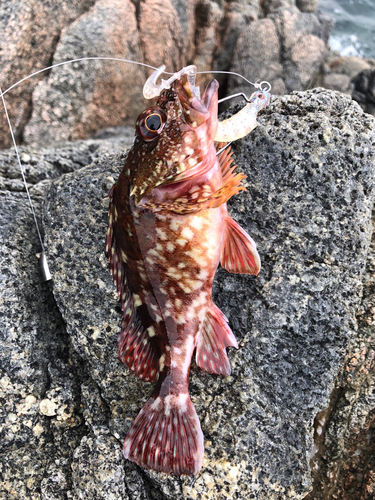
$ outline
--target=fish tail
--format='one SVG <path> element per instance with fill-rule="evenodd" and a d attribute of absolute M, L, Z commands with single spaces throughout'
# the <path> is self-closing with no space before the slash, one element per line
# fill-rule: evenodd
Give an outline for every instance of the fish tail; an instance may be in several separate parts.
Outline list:
<path fill-rule="evenodd" d="M 204 451 L 204 441 L 199 419 L 188 392 L 176 395 L 168 394 L 161 397 L 160 392 L 164 392 L 163 385 L 171 383 L 165 379 L 164 383 L 146 403 L 133 423 L 131 428 L 125 439 L 123 447 L 123 454 L 125 458 L 135 462 L 140 466 L 167 473 L 172 473 L 176 475 L 194 475 L 201 469 Z"/>

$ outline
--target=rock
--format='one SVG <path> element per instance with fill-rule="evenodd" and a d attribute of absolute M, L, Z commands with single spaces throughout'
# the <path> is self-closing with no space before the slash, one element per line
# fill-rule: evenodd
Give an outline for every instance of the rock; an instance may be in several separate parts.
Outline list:
<path fill-rule="evenodd" d="M 375 427 L 374 421 L 375 394 L 373 389 L 375 385 L 375 334 L 373 313 L 374 307 L 375 235 L 373 235 L 364 277 L 363 297 L 358 319 L 358 333 L 346 357 L 344 365 L 337 379 L 328 408 L 317 415 L 315 422 L 316 446 L 312 461 L 313 480 L 314 488 L 306 500 L 325 500 L 327 491 L 334 489 L 337 497 L 346 500 L 371 500 L 375 493 L 375 485 L 374 481 L 375 463 L 373 449 Z"/>
<path fill-rule="evenodd" d="M 33 95 L 33 114 L 25 129 L 24 136 L 25 142 L 34 145 L 86 138 L 103 128 L 122 124 L 128 121 L 134 124 L 139 108 L 143 106 L 142 88 L 146 77 L 145 69 L 135 65 L 110 61 L 83 61 L 54 68 L 47 79 L 39 84 Z M 106 56 L 137 61 L 141 60 L 134 4 L 129 0 L 125 1 L 99 0 L 89 11 L 64 30 L 54 55 L 54 63 L 82 57 Z"/>
<path fill-rule="evenodd" d="M 278 11 L 284 9 L 292 8 L 296 6 L 296 0 L 260 0 L 260 5 L 266 15 L 270 14 L 270 13 Z"/>
<path fill-rule="evenodd" d="M 26 194 L 21 183 L 13 182 L 13 192 L 7 189 L 8 184 L 20 177 L 14 151 L 0 153 L 0 229 L 1 233 L 0 268 L 0 313 L 1 317 L 0 344 L 2 361 L 0 371 L 0 430 L 1 434 L 0 459 L 2 466 L 2 481 L 0 485 L 0 497 L 9 500 L 64 500 L 72 482 L 71 465 L 74 451 L 79 445 L 85 432 L 80 401 L 80 384 L 84 379 L 83 369 L 78 375 L 77 365 L 73 370 L 70 358 L 69 343 L 64 322 L 53 298 L 49 284 L 42 283 L 36 255 L 41 249 Z M 116 149 L 116 137 L 109 140 L 90 140 L 85 143 L 77 143 L 41 151 L 20 147 L 20 154 L 40 227 L 43 197 L 51 179 L 60 176 L 65 172 L 80 168 L 110 150 Z M 124 139 L 117 139 L 117 151 L 124 143 Z"/>
<path fill-rule="evenodd" d="M 258 278 L 231 275 L 222 270 L 217 273 L 214 291 L 215 301 L 227 316 L 240 345 L 239 351 L 231 351 L 232 375 L 226 378 L 216 377 L 192 367 L 190 389 L 205 435 L 205 458 L 202 472 L 194 479 L 169 477 L 132 466 L 136 484 L 150 485 L 161 498 L 250 498 L 253 494 L 260 500 L 303 499 L 312 487 L 308 457 L 313 449 L 313 419 L 329 405 L 335 381 L 346 361 L 345 356 L 357 338 L 357 314 L 361 305 L 362 282 L 371 231 L 371 212 L 374 192 L 375 122 L 347 97 L 337 93 L 318 89 L 276 99 L 259 118 L 260 125 L 251 136 L 235 145 L 235 156 L 241 170 L 246 171 L 248 195 L 236 196 L 230 205 L 230 213 L 256 239 L 264 268 Z M 105 498 L 105 491 L 119 492 L 120 477 L 128 478 L 115 455 L 111 454 L 116 442 L 119 447 L 134 418 L 152 391 L 152 386 L 136 379 L 117 359 L 116 344 L 120 321 L 120 310 L 103 249 L 107 218 L 107 192 L 122 167 L 125 157 L 121 154 L 96 159 L 92 166 L 66 175 L 54 183 L 48 195 L 44 223 L 49 260 L 54 280 L 54 296 L 67 326 L 73 363 L 79 377 L 85 369 L 84 417 L 90 431 L 76 450 L 76 479 L 84 470 L 86 489 L 93 498 Z M 104 485 L 96 478 L 101 456 L 110 481 Z M 95 448 L 95 426 L 100 426 L 101 448 Z M 82 495 L 82 487 L 75 482 L 75 495 Z M 109 469 L 105 457 L 112 459 Z"/>
<path fill-rule="evenodd" d="M 370 60 L 366 60 L 359 57 L 351 56 L 338 56 L 334 53 L 329 53 L 326 61 L 324 65 L 324 69 L 321 81 L 321 85 L 326 88 L 336 90 L 347 93 L 351 93 L 353 88 L 351 80 L 361 72 L 367 69 L 371 69 L 371 64 Z"/>
<path fill-rule="evenodd" d="M 255 21 L 242 32 L 237 42 L 235 53 L 231 67 L 231 71 L 244 75 L 253 82 L 265 80 L 272 82 L 272 92 L 275 94 L 281 94 L 285 93 L 285 86 L 282 79 L 283 69 L 281 62 L 281 47 L 276 27 L 274 21 L 268 18 Z M 236 77 L 230 77 L 229 82 L 228 94 L 232 94 L 243 91 L 249 95 L 249 87 L 245 86 L 243 81 Z M 274 82 L 279 81 L 278 87 Z M 253 47 L 250 52 L 248 47 Z"/>
<path fill-rule="evenodd" d="M 318 0 L 296 0 L 296 4 L 300 11 L 305 12 L 311 12 L 309 13 L 315 12 L 318 6 Z"/>
<path fill-rule="evenodd" d="M 0 31 L 2 35 L 0 65 L 0 84 L 3 91 L 22 78 L 49 65 L 62 30 L 65 25 L 69 24 L 91 7 L 95 0 L 68 0 L 63 2 L 30 0 L 26 3 L 15 0 L 2 0 L 0 10 Z M 7 96 L 10 117 L 13 118 L 16 139 L 20 138 L 24 127 L 30 116 L 31 110 L 31 93 L 43 75 L 39 75 L 11 91 Z M 0 143 L 3 147 L 9 147 L 11 143 L 6 121 L 0 119 Z"/>
<path fill-rule="evenodd" d="M 366 69 L 358 74 L 352 81 L 353 85 L 353 89 L 352 94 L 353 99 L 357 101 L 366 112 L 375 115 L 375 69 Z"/>
<path fill-rule="evenodd" d="M 344 74 L 331 73 L 324 76 L 322 85 L 326 88 L 338 91 L 345 93 L 350 93 L 351 85 L 351 81 L 350 77 Z"/>
<path fill-rule="evenodd" d="M 241 0 L 225 3 L 225 10 L 222 21 L 219 28 L 219 42 L 216 48 L 213 64 L 213 69 L 224 70 L 229 70 L 238 38 L 243 30 L 248 26 L 250 22 L 258 19 L 260 11 L 259 1 L 255 0 L 250 1 Z M 214 76 L 219 82 L 223 89 L 228 79 L 228 75 L 214 74 Z"/>
<path fill-rule="evenodd" d="M 295 89 L 302 89 L 311 88 L 320 74 L 322 66 L 326 56 L 327 33 L 330 25 L 324 17 L 308 13 L 302 13 L 296 7 L 271 10 L 267 18 L 256 21 L 243 31 L 238 39 L 232 63 L 231 70 L 244 75 L 252 81 L 265 80 L 272 83 L 272 93 L 282 95 Z M 249 93 L 248 88 L 237 78 L 231 77 L 229 81 L 229 93 L 243 92 Z"/>

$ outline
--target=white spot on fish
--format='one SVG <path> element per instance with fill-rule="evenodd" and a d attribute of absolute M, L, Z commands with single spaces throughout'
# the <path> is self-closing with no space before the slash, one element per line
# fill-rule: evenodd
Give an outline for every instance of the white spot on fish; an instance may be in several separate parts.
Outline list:
<path fill-rule="evenodd" d="M 166 246 L 167 250 L 170 252 L 174 252 L 175 248 L 175 244 L 174 246 L 171 242 L 168 242 Z"/>
<path fill-rule="evenodd" d="M 164 354 L 160 357 L 159 362 L 159 370 L 160 372 L 163 371 L 165 364 L 165 356 Z"/>
<path fill-rule="evenodd" d="M 142 305 L 142 300 L 141 302 L 140 298 L 138 294 L 133 294 L 134 303 L 134 307 L 137 307 Z"/>
<path fill-rule="evenodd" d="M 191 229 L 185 226 L 181 232 L 181 236 L 187 240 L 191 240 L 194 236 L 193 230 L 192 232 Z"/>
<path fill-rule="evenodd" d="M 154 337 L 156 334 L 155 330 L 153 326 L 151 326 L 147 328 L 147 330 L 149 337 Z"/>
<path fill-rule="evenodd" d="M 176 243 L 180 245 L 181 246 L 185 246 L 187 242 L 187 240 L 183 238 L 180 238 L 176 240 Z"/>

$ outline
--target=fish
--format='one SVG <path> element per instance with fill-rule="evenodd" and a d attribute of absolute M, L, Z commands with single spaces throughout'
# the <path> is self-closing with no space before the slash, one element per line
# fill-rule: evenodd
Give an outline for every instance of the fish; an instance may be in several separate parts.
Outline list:
<path fill-rule="evenodd" d="M 181 74 L 160 92 L 155 106 L 148 107 L 137 117 L 134 143 L 126 158 L 124 166 L 109 194 L 109 216 L 106 244 L 111 271 L 121 300 L 122 321 L 118 344 L 118 357 L 139 379 L 156 383 L 154 391 L 132 424 L 123 444 L 123 456 L 145 468 L 176 475 L 196 475 L 202 467 L 204 452 L 204 439 L 199 419 L 188 391 L 190 365 L 194 351 L 197 366 L 210 373 L 225 376 L 230 374 L 231 368 L 226 349 L 230 347 L 238 348 L 238 344 L 225 316 L 212 301 L 212 285 L 219 262 L 228 272 L 255 275 L 259 273 L 261 265 L 255 242 L 228 214 L 226 202 L 235 194 L 245 189 L 241 181 L 247 176 L 236 172 L 230 147 L 217 154 L 215 140 L 218 124 L 218 81 L 211 80 L 200 99 L 189 75 Z M 252 103 L 258 110 L 267 105 L 270 97 L 265 95 Z"/>

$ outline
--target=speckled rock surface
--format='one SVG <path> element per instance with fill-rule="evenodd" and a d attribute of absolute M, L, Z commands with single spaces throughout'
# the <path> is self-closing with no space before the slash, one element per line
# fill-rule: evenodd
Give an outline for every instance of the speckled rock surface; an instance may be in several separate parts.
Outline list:
<path fill-rule="evenodd" d="M 269 108 L 261 113 L 259 126 L 249 138 L 234 145 L 238 168 L 247 172 L 247 190 L 230 203 L 231 214 L 255 238 L 264 265 L 259 278 L 231 275 L 220 269 L 215 280 L 215 301 L 227 316 L 241 347 L 229 352 L 233 370 L 231 377 L 215 377 L 192 366 L 190 389 L 205 434 L 205 458 L 202 472 L 193 478 L 175 478 L 143 470 L 121 457 L 121 443 L 131 423 L 152 391 L 152 386 L 136 379 L 117 359 L 116 345 L 120 322 L 120 309 L 104 253 L 104 237 L 107 220 L 107 194 L 124 162 L 123 148 L 129 143 L 129 130 L 104 132 L 99 138 L 42 150 L 21 148 L 21 157 L 39 218 L 43 199 L 47 196 L 44 220 L 49 261 L 55 279 L 52 285 L 41 283 L 35 257 L 40 248 L 12 152 L 0 153 L 0 232 L 1 236 L 0 325 L 0 430 L 1 498 L 12 500 L 55 500 L 248 499 L 267 500 L 302 499 L 315 486 L 308 500 L 371 500 L 374 463 L 372 446 L 374 410 L 373 254 L 366 262 L 370 239 L 374 179 L 375 121 L 346 96 L 320 89 L 275 99 Z"/>
<path fill-rule="evenodd" d="M 106 491 L 121 498 L 230 499 L 254 498 L 261 500 L 302 499 L 311 490 L 310 458 L 315 453 L 313 421 L 318 413 L 328 407 L 335 379 L 343 368 L 346 355 L 357 338 L 357 314 L 361 305 L 362 284 L 370 238 L 374 179 L 375 121 L 346 96 L 317 89 L 313 91 L 275 99 L 259 119 L 260 125 L 249 138 L 235 145 L 236 162 L 248 175 L 246 182 L 248 193 L 235 197 L 230 207 L 231 214 L 256 240 L 264 266 L 259 278 L 231 275 L 220 269 L 215 280 L 215 301 L 227 316 L 240 345 L 240 350 L 230 352 L 233 374 L 227 378 L 216 377 L 192 367 L 190 389 L 205 434 L 205 457 L 202 471 L 194 478 L 174 478 L 141 469 L 119 458 L 118 451 L 131 423 L 152 391 L 152 386 L 138 380 L 117 360 L 116 345 L 120 322 L 120 310 L 104 252 L 104 238 L 107 220 L 107 194 L 124 161 L 122 154 L 98 159 L 90 166 L 69 174 L 54 183 L 48 194 L 44 220 L 49 261 L 54 278 L 53 292 L 67 329 L 72 365 L 81 381 L 82 416 L 88 430 L 74 451 L 72 481 L 66 489 L 72 498 L 80 498 L 85 490 L 87 498 L 105 498 Z M 103 486 L 97 478 L 101 473 L 109 477 Z"/>
<path fill-rule="evenodd" d="M 0 345 L 1 356 L 0 365 L 0 465 L 1 469 L 0 498 L 5 500 L 63 500 L 71 489 L 72 481 L 71 465 L 74 453 L 86 432 L 82 413 L 80 385 L 85 378 L 84 371 L 72 366 L 69 351 L 69 341 L 64 322 L 54 300 L 50 285 L 42 282 L 38 267 L 36 255 L 41 250 L 26 194 L 19 179 L 20 175 L 13 151 L 2 151 L 0 155 Z M 75 170 L 111 149 L 121 150 L 122 145 L 129 144 L 129 139 L 124 129 L 121 138 L 103 139 L 61 146 L 57 149 L 39 151 L 21 147 L 20 155 L 28 182 L 30 192 L 40 224 L 43 199 L 51 178 L 55 178 L 64 172 Z"/>
<path fill-rule="evenodd" d="M 313 490 L 305 500 L 372 500 L 375 495 L 375 451 L 373 446 L 375 437 L 375 281 L 375 234 L 374 232 L 364 276 L 363 296 L 358 318 L 358 332 L 348 353 L 331 395 L 329 406 L 317 415 L 315 422 L 315 453 L 312 459 L 311 468 L 313 472 Z"/>

